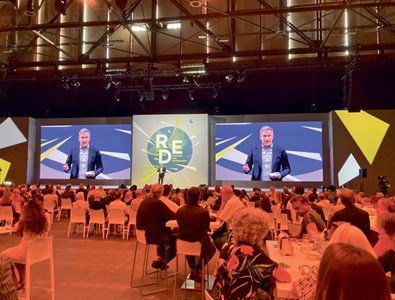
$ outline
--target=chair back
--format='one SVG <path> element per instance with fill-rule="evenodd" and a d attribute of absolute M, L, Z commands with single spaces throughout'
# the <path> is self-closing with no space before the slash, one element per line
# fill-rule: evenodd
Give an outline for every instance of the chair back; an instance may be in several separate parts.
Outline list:
<path fill-rule="evenodd" d="M 75 208 L 71 208 L 70 222 L 73 223 L 85 223 L 86 217 L 86 210 L 82 208 L 73 207 Z"/>
<path fill-rule="evenodd" d="M 137 241 L 145 245 L 147 244 L 146 240 L 145 231 L 143 230 L 136 229 L 136 237 Z"/>
<path fill-rule="evenodd" d="M 43 208 L 49 212 L 51 212 L 51 214 L 54 210 L 54 205 L 53 201 L 52 201 L 48 199 L 44 199 L 43 206 Z"/>
<path fill-rule="evenodd" d="M 62 198 L 61 200 L 62 204 L 61 202 L 61 208 L 64 209 L 71 209 L 72 207 L 72 202 L 71 198 Z"/>
<path fill-rule="evenodd" d="M 91 223 L 95 223 L 104 224 L 105 220 L 104 213 L 104 209 L 96 210 L 89 209 L 89 213 L 90 217 L 89 222 Z"/>
<path fill-rule="evenodd" d="M 206 289 L 205 291 L 205 300 L 214 300 L 214 299 L 209 293 Z"/>
<path fill-rule="evenodd" d="M 108 219 L 110 224 L 124 224 L 125 222 L 125 214 L 124 210 L 118 209 L 113 209 L 109 211 Z"/>
<path fill-rule="evenodd" d="M 176 243 L 177 255 L 185 255 L 196 256 L 200 256 L 201 252 L 201 244 L 199 241 L 195 242 L 189 242 L 184 240 L 178 239 L 177 238 Z"/>
<path fill-rule="evenodd" d="M 30 264 L 29 265 L 33 264 L 49 259 L 51 259 L 53 255 L 53 236 L 49 236 L 49 237 L 38 238 L 30 241 L 27 247 L 27 248 L 26 264 Z"/>
<path fill-rule="evenodd" d="M 0 206 L 0 221 L 3 220 L 13 220 L 13 215 L 12 206 Z"/>

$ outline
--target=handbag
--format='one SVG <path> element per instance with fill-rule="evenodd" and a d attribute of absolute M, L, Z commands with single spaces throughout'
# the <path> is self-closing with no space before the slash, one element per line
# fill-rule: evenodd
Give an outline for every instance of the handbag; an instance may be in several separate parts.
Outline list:
<path fill-rule="evenodd" d="M 317 281 L 318 267 L 317 265 L 313 265 L 308 272 L 304 272 L 304 269 L 302 265 L 300 268 L 303 275 L 298 279 L 293 282 L 293 287 L 296 292 L 298 299 L 303 300 L 310 300 L 314 299 L 316 288 Z"/>

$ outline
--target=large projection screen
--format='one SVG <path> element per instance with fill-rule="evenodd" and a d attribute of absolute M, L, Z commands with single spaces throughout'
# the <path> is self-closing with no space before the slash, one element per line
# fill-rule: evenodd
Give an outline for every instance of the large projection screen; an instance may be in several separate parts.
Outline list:
<path fill-rule="evenodd" d="M 130 184 L 131 176 L 131 164 L 132 132 L 131 130 L 132 118 L 96 118 L 94 119 L 47 119 L 37 120 L 37 133 L 39 144 L 37 148 L 40 154 L 36 155 L 37 175 L 38 182 L 45 182 L 70 183 L 75 184 L 80 183 L 93 184 L 97 184 L 109 186 L 118 186 L 122 184 Z M 95 147 L 99 149 L 103 165 L 103 172 L 94 179 L 70 179 L 70 172 L 64 172 L 63 167 L 72 149 L 79 149 L 79 131 L 86 127 L 90 132 L 90 147 Z"/>
<path fill-rule="evenodd" d="M 133 117 L 133 143 L 132 182 L 138 186 L 146 184 L 150 184 L 158 182 L 158 169 L 161 163 L 166 167 L 166 172 L 163 183 L 166 184 L 171 184 L 175 187 L 185 188 L 208 183 L 208 116 L 204 114 L 185 114 L 183 115 L 137 115 Z"/>
<path fill-rule="evenodd" d="M 308 187 L 320 187 L 329 183 L 330 176 L 328 141 L 328 114 L 303 114 L 301 115 L 261 115 L 239 116 L 212 116 L 211 121 L 211 138 L 212 142 L 211 161 L 211 178 L 212 184 L 231 184 L 242 187 L 251 187 L 256 186 L 265 188 L 270 186 L 281 187 L 285 185 L 290 186 L 301 183 Z M 286 150 L 292 172 L 280 181 L 265 180 L 261 181 L 252 180 L 251 172 L 247 173 L 243 172 L 243 167 L 252 148 L 261 147 L 262 143 L 259 137 L 260 130 L 264 125 L 272 128 L 274 132 L 273 144 L 278 145 Z"/>

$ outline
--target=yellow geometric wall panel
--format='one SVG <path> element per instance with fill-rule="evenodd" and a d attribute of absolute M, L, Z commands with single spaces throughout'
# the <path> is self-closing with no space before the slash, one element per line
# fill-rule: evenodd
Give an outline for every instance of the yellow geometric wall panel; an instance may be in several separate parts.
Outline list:
<path fill-rule="evenodd" d="M 345 110 L 340 110 L 335 112 L 336 113 L 362 152 L 369 163 L 372 164 L 377 153 L 386 134 L 390 125 L 374 116 L 362 110 L 360 112 L 352 113 Z"/>

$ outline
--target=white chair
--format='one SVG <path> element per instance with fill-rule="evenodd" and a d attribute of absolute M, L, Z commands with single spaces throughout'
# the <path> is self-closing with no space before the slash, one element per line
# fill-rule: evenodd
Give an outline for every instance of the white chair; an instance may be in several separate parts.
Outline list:
<path fill-rule="evenodd" d="M 185 299 L 187 299 L 187 291 L 189 286 L 191 286 L 188 281 L 193 281 L 192 287 L 194 288 L 195 282 L 191 279 L 187 279 L 187 265 L 188 265 L 187 261 L 186 256 L 191 256 L 200 257 L 202 244 L 199 241 L 195 242 L 189 242 L 181 239 L 177 239 L 176 244 L 177 254 L 176 252 L 177 265 L 178 267 L 178 258 L 181 254 L 185 256 L 184 272 L 185 283 L 183 286 L 185 289 Z M 202 295 L 202 299 L 204 299 L 205 287 L 205 272 L 204 261 L 202 258 L 201 262 L 202 262 L 201 268 L 202 272 L 202 280 L 201 285 Z M 177 272 L 174 276 L 174 294 L 173 296 L 175 300 L 176 294 Z M 207 270 L 206 272 L 207 276 L 207 284 L 209 285 L 208 279 L 208 262 L 206 266 Z"/>
<path fill-rule="evenodd" d="M 83 225 L 83 237 L 85 237 L 85 231 L 87 230 L 86 221 L 86 211 L 84 208 L 80 208 L 74 207 L 75 208 L 71 208 L 70 220 L 68 230 L 67 237 L 69 237 L 70 232 L 72 224 L 76 224 L 77 226 L 81 224 Z"/>
<path fill-rule="evenodd" d="M 5 224 L 11 224 L 12 227 L 13 219 L 13 213 L 12 206 L 0 206 L 0 225 L 4 223 Z"/>
<path fill-rule="evenodd" d="M 126 216 L 124 210 L 118 209 L 111 209 L 108 215 L 108 221 L 106 239 L 107 239 L 109 235 L 111 229 L 111 225 L 114 225 L 114 235 L 116 232 L 116 228 L 118 224 L 121 228 L 122 236 L 124 240 L 125 236 L 125 226 Z"/>
<path fill-rule="evenodd" d="M 273 239 L 275 240 L 277 239 L 276 222 L 274 213 L 267 213 L 268 215 L 269 226 L 269 230 L 271 233 Z"/>
<path fill-rule="evenodd" d="M 104 209 L 96 210 L 89 209 L 89 223 L 87 227 L 87 231 L 86 236 L 88 239 L 89 235 L 89 231 L 91 230 L 92 226 L 98 227 L 102 232 L 102 237 L 104 240 L 105 234 L 105 229 L 106 231 L 105 222 Z"/>
<path fill-rule="evenodd" d="M 129 238 L 130 228 L 132 225 L 133 227 L 133 232 L 132 230 L 133 236 L 135 236 L 136 228 L 136 212 L 130 209 L 129 212 L 129 218 L 128 223 L 125 228 L 125 232 L 126 238 L 127 239 Z"/>
<path fill-rule="evenodd" d="M 62 198 L 61 200 L 61 204 L 58 216 L 58 220 L 59 222 L 62 214 L 63 209 L 64 210 L 70 210 L 71 212 L 72 206 L 72 202 L 71 198 Z"/>
<path fill-rule="evenodd" d="M 54 270 L 53 247 L 53 238 L 51 235 L 50 237 L 40 238 L 30 241 L 27 247 L 27 254 L 25 262 L 17 262 L 25 264 L 26 268 L 26 278 L 25 295 L 27 300 L 31 300 L 31 266 L 40 262 L 47 260 L 49 260 L 50 274 L 50 285 L 51 299 L 54 300 L 55 298 L 55 289 Z"/>
<path fill-rule="evenodd" d="M 48 199 L 44 199 L 43 206 L 44 209 L 50 214 L 51 214 L 51 223 L 53 222 L 54 218 L 54 214 L 55 212 L 59 212 L 59 208 L 55 208 L 54 205 L 53 201 L 52 201 Z"/>
<path fill-rule="evenodd" d="M 144 296 L 168 290 L 167 285 L 167 270 L 165 270 L 166 274 L 165 277 L 161 277 L 161 270 L 159 269 L 150 272 L 149 273 L 147 269 L 148 265 L 149 250 L 150 246 L 155 244 L 148 244 L 146 240 L 145 231 L 136 229 L 136 243 L 133 261 L 133 265 L 132 270 L 130 285 L 132 288 L 140 287 L 140 294 Z M 138 246 L 140 244 L 144 245 L 144 255 L 142 268 L 141 279 L 141 284 L 134 284 L 134 277 L 136 262 Z M 153 284 L 159 285 L 160 281 L 162 278 L 166 279 L 166 286 L 162 288 L 158 288 L 154 290 L 144 291 L 144 286 L 155 285 Z M 154 274 L 152 273 L 156 273 L 156 281 L 145 282 L 145 275 Z M 166 263 L 167 266 L 167 260 Z"/>

